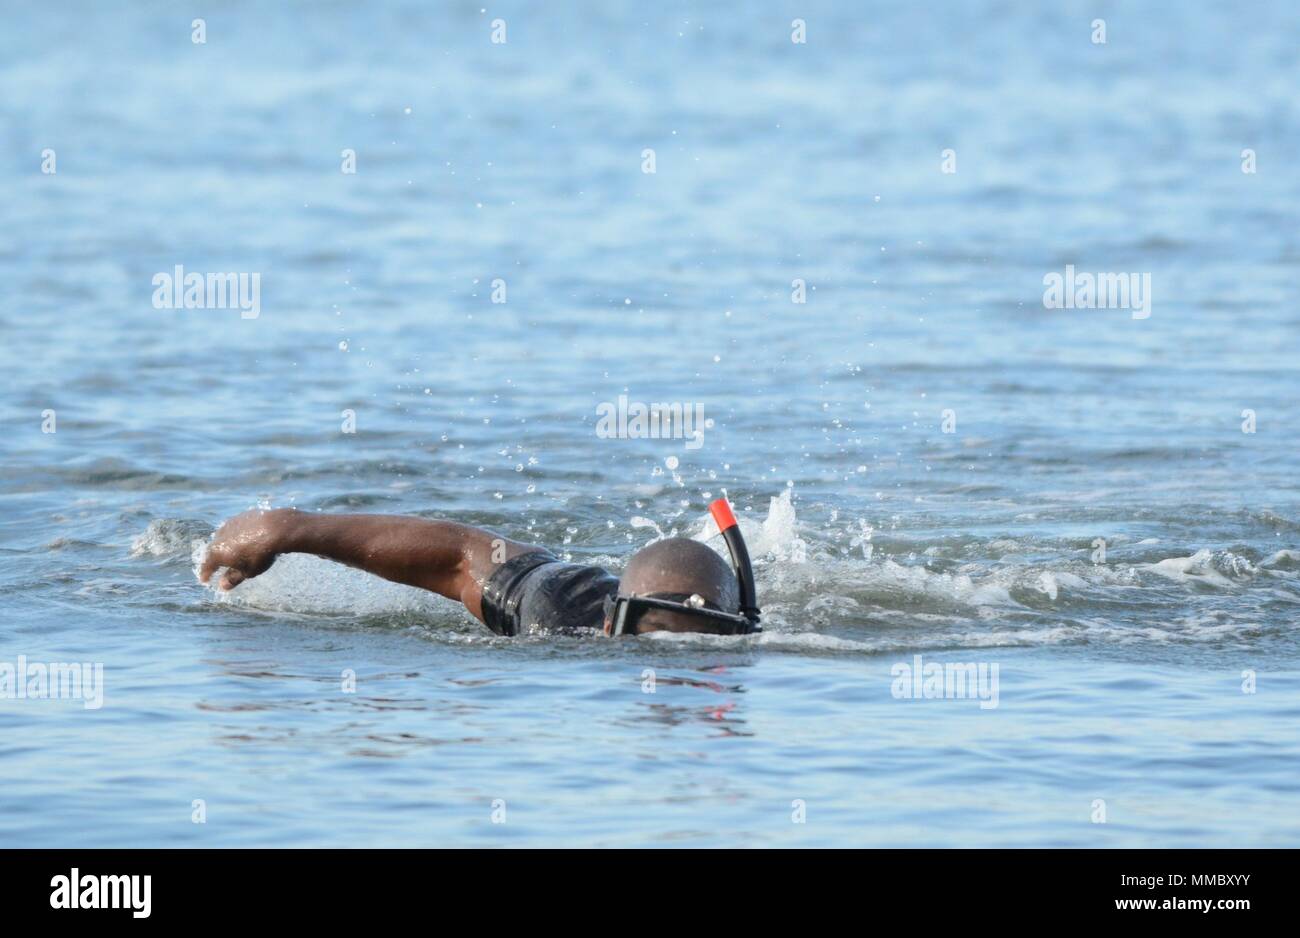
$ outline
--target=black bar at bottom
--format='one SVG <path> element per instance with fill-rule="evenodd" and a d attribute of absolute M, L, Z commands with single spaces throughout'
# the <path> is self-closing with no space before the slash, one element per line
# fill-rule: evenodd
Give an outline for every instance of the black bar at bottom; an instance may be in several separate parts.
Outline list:
<path fill-rule="evenodd" d="M 444 915 L 595 913 L 603 908 L 651 924 L 679 899 L 714 904 L 732 927 L 738 917 L 765 916 L 772 904 L 809 903 L 806 913 L 820 920 L 842 908 L 865 925 L 877 915 L 909 908 L 929 922 L 989 920 L 1039 922 L 1041 911 L 1055 912 L 1058 923 L 1102 917 L 1182 920 L 1193 915 L 1230 926 L 1252 911 L 1285 911 L 1295 853 L 1277 850 L 1152 850 L 1130 851 L 973 850 L 684 851 L 196 850 L 57 850 L 3 850 L 0 868 L 0 902 L 7 926 L 35 919 L 48 925 L 76 916 L 78 926 L 112 918 L 125 923 L 230 925 L 275 923 L 374 926 L 376 912 L 422 915 L 431 926 L 452 924 Z"/>

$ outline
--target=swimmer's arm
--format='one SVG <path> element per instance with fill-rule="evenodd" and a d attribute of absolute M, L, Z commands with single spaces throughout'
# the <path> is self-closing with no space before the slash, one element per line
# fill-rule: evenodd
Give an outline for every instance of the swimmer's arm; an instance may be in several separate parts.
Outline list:
<path fill-rule="evenodd" d="M 485 530 L 453 522 L 385 515 L 323 515 L 288 509 L 246 512 L 231 519 L 219 529 L 200 571 L 200 580 L 206 583 L 218 567 L 227 567 L 219 585 L 226 590 L 268 569 L 281 553 L 308 553 L 351 566 L 395 582 L 422 588 L 463 603 L 472 615 L 482 621 L 482 586 L 502 561 L 533 548 L 497 536 Z"/>

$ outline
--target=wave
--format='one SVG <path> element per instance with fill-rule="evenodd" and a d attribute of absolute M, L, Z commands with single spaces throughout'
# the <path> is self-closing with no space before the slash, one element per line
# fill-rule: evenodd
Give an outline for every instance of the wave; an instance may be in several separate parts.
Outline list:
<path fill-rule="evenodd" d="M 213 533 L 212 526 L 202 521 L 191 519 L 155 519 L 149 523 L 145 531 L 136 536 L 131 543 L 130 557 L 151 557 L 169 561 L 181 560 L 191 556 L 197 545 L 205 542 Z"/>

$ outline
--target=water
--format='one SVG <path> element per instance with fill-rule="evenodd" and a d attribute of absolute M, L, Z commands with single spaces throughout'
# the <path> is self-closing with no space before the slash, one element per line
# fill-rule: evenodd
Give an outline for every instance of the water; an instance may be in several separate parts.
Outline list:
<path fill-rule="evenodd" d="M 744 4 L 552 6 L 229 4 L 207 15 L 207 43 L 190 42 L 190 14 L 165 5 L 12 5 L 0 37 L 5 225 L 0 230 L 0 353 L 6 433 L 0 437 L 0 661 L 102 662 L 104 707 L 68 700 L 0 700 L 0 843 L 20 845 L 483 845 L 1294 846 L 1299 836 L 1296 719 L 1300 714 L 1300 511 L 1297 392 L 1295 89 L 1300 16 L 1283 6 L 1161 3 L 1018 10 L 1008 5 L 801 5 L 809 42 L 789 42 L 789 13 Z M 195 582 L 195 553 L 222 518 L 258 503 L 456 518 L 612 568 L 660 533 L 706 533 L 706 502 L 725 491 L 736 505 L 757 558 L 767 632 L 748 639 L 495 638 L 443 600 L 298 555 L 224 598 Z M 620 396 L 701 404 L 712 423 L 702 442 L 599 439 L 597 406 Z M 1043 276 L 1065 268 L 1151 273 L 1153 311 L 1043 309 Z M 261 273 L 261 311 L 153 308 L 151 277 L 174 268 Z M 997 707 L 971 699 L 896 699 L 891 668 L 923 662 L 998 665 Z M 508 21 L 507 44 L 488 41 L 495 17 Z M 1107 19 L 1107 44 L 1089 41 L 1093 18 Z M 939 172 L 943 149 L 956 150 L 957 173 Z M 39 172 L 44 148 L 56 151 L 57 174 Z M 492 280 L 505 280 L 509 302 L 492 304 Z"/>

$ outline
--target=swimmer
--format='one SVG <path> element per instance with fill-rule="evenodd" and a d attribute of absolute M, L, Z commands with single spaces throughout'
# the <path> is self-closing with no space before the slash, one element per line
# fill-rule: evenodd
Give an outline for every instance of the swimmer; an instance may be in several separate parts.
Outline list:
<path fill-rule="evenodd" d="M 725 498 L 709 506 L 732 556 L 732 569 L 707 545 L 687 538 L 667 538 L 644 547 L 629 559 L 621 580 L 599 566 L 562 562 L 546 549 L 502 538 L 488 531 L 459 523 L 398 516 L 357 514 L 321 515 L 292 509 L 252 510 L 233 517 L 219 528 L 202 563 L 198 577 L 205 584 L 220 569 L 219 589 L 229 590 L 269 569 L 282 553 L 304 553 L 326 558 L 396 582 L 425 589 L 463 604 L 472 615 L 498 635 L 514 636 L 531 630 L 599 629 L 611 637 L 660 631 L 744 634 L 760 631 L 752 568 L 739 527 Z"/>

